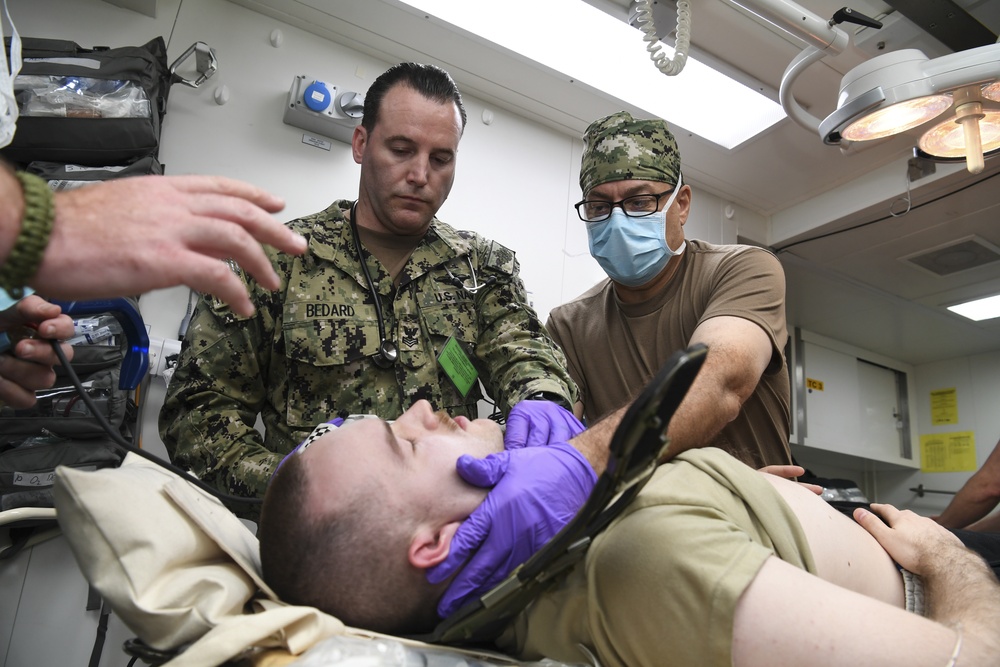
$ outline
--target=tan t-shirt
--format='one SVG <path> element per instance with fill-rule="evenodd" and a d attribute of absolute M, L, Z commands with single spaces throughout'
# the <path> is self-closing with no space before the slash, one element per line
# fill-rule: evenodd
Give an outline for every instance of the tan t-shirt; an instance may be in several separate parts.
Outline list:
<path fill-rule="evenodd" d="M 716 316 L 738 316 L 759 325 L 772 342 L 772 359 L 755 390 L 742 407 L 740 414 L 709 444 L 725 450 L 754 467 L 791 462 L 789 446 L 790 410 L 789 378 L 783 352 L 787 337 L 784 303 L 785 290 L 784 273 L 776 257 L 765 249 L 740 245 L 716 245 L 697 240 L 688 240 L 675 275 L 660 294 L 640 304 L 624 304 L 618 298 L 608 278 L 576 299 L 553 310 L 546 325 L 550 333 L 566 354 L 569 372 L 580 388 L 585 417 L 592 423 L 631 401 L 676 350 L 686 348 L 697 325 Z"/>
<path fill-rule="evenodd" d="M 549 658 L 562 661 L 590 663 L 580 646 L 596 655 L 604 667 L 731 665 L 734 614 L 737 602 L 767 558 L 772 555 L 814 574 L 817 567 L 798 519 L 771 484 L 758 473 L 715 447 L 686 451 L 660 467 L 630 506 L 595 540 L 584 561 L 517 618 L 498 643 L 501 649 L 525 659 Z"/>

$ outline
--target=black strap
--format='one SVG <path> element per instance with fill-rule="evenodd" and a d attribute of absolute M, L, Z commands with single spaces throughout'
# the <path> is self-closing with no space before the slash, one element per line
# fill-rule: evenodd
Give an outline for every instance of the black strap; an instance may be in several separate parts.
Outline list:
<path fill-rule="evenodd" d="M 111 610 L 105 601 L 100 605 L 101 611 L 98 623 L 96 636 L 89 663 L 89 667 L 99 667 L 107 632 Z M 88 610 L 92 609 L 91 605 L 95 595 L 100 599 L 99 595 L 91 586 L 88 596 Z"/>
<path fill-rule="evenodd" d="M 573 407 L 565 397 L 552 392 L 542 391 L 527 397 L 525 400 L 537 400 L 553 402 L 571 412 L 573 411 Z"/>
<path fill-rule="evenodd" d="M 34 531 L 34 527 L 15 527 L 8 530 L 12 541 L 11 545 L 0 551 L 0 561 L 12 558 L 21 552 L 27 543 Z"/>

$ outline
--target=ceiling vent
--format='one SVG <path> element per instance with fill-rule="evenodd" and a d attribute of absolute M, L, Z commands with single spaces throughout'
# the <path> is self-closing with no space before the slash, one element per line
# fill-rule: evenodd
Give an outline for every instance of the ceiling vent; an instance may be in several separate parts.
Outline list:
<path fill-rule="evenodd" d="M 1000 248 L 976 236 L 969 236 L 936 247 L 900 258 L 900 260 L 910 263 L 923 270 L 940 277 L 949 276 L 964 271 L 1000 261 Z"/>

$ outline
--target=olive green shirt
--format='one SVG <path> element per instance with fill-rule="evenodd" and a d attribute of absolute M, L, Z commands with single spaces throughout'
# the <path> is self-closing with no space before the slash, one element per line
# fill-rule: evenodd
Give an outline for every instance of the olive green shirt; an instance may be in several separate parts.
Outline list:
<path fill-rule="evenodd" d="M 585 558 L 515 620 L 498 642 L 499 648 L 529 661 L 543 656 L 557 661 L 589 664 L 593 654 L 604 667 L 651 667 L 732 665 L 733 626 L 737 603 L 769 556 L 774 556 L 815 575 L 816 564 L 804 532 L 793 511 L 764 476 L 715 447 L 687 451 L 660 466 L 630 506 L 595 539 Z"/>

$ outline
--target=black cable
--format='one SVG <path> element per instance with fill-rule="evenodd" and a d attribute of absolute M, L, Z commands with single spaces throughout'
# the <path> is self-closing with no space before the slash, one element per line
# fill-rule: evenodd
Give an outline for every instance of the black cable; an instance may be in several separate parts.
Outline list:
<path fill-rule="evenodd" d="M 350 225 L 354 239 L 354 243 L 360 265 L 372 296 L 376 313 L 380 341 L 378 351 L 372 358 L 374 363 L 381 368 L 388 368 L 395 364 L 398 357 L 398 351 L 393 341 L 387 339 L 381 304 L 381 296 L 377 291 L 372 279 L 363 254 L 356 218 L 357 199 L 350 208 Z"/>
<path fill-rule="evenodd" d="M 487 418 L 501 426 L 505 425 L 506 417 L 496 403 L 483 396 L 481 400 L 489 405 L 492 409 L 491 413 Z"/>
<path fill-rule="evenodd" d="M 885 216 L 853 226 L 793 242 L 783 246 L 771 247 L 775 254 L 779 254 L 788 250 L 798 245 L 819 240 L 840 234 L 855 230 L 891 219 L 897 219 L 901 217 L 900 215 L 894 215 L 890 214 Z M 962 192 L 970 188 L 988 181 L 1000 175 L 1000 171 L 987 177 L 966 185 L 959 189 L 945 194 L 912 207 L 908 211 L 912 211 L 937 202 L 948 197 Z"/>
<path fill-rule="evenodd" d="M 189 289 L 185 314 L 179 326 L 178 333 L 178 338 L 183 339 L 186 335 L 187 331 L 194 313 L 194 308 L 192 305 L 192 296 L 197 296 L 197 293 L 193 289 Z"/>
<path fill-rule="evenodd" d="M 385 342 L 386 338 L 382 314 L 380 299 L 371 277 L 363 254 L 356 222 L 356 200 L 352 205 L 350 213 L 351 218 L 350 223 L 356 251 L 361 268 L 369 288 L 373 296 L 374 305 L 376 313 L 380 339 Z"/>
<path fill-rule="evenodd" d="M 53 340 L 51 344 L 62 366 L 82 399 L 96 420 L 107 433 L 111 439 L 114 446 L 127 452 L 131 452 L 177 475 L 227 504 L 250 505 L 262 504 L 262 498 L 247 498 L 225 494 L 189 474 L 180 468 L 127 442 L 108 420 L 101 413 L 83 386 L 81 381 L 69 362 L 61 348 L 60 342 Z"/>

